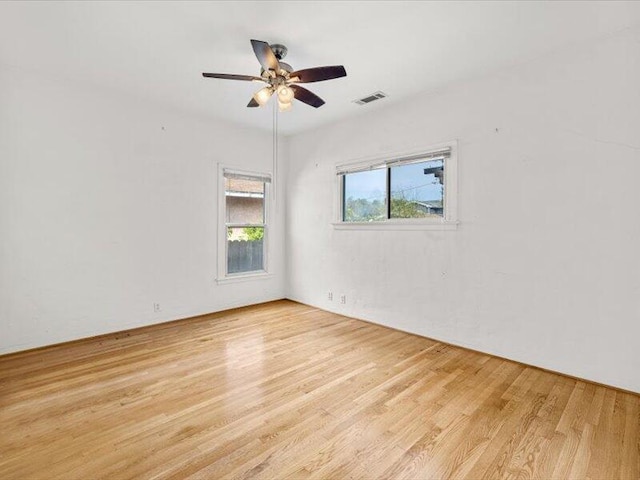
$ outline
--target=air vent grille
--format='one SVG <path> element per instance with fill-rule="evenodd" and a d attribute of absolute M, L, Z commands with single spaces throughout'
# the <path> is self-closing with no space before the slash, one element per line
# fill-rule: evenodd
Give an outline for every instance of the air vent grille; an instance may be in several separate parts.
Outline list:
<path fill-rule="evenodd" d="M 384 93 L 380 91 L 378 91 L 359 99 L 354 100 L 354 104 L 355 103 L 359 105 L 364 105 L 378 100 L 387 97 L 387 94 Z"/>

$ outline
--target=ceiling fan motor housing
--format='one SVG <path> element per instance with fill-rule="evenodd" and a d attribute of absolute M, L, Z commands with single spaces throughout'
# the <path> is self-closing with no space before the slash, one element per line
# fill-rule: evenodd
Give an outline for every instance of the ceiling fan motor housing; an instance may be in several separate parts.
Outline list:
<path fill-rule="evenodd" d="M 286 63 L 280 61 L 279 63 L 280 69 L 285 71 L 289 73 L 293 72 L 293 67 Z M 261 73 L 260 73 L 262 77 L 269 77 L 269 74 L 265 75 L 265 72 L 268 72 L 263 68 L 261 68 Z"/>
<path fill-rule="evenodd" d="M 283 59 L 287 54 L 288 50 L 287 47 L 281 44 L 272 44 L 270 46 L 274 54 L 279 61 Z"/>

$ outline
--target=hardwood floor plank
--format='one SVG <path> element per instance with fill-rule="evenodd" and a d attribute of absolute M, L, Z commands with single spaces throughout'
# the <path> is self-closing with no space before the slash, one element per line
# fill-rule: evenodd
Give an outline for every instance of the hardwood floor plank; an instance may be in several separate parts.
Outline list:
<path fill-rule="evenodd" d="M 635 395 L 423 338 L 288 301 L 277 301 L 0 357 L 0 476 L 3 480 L 168 479 L 380 478 L 437 479 L 524 478 L 555 479 L 640 479 L 640 396 Z"/>

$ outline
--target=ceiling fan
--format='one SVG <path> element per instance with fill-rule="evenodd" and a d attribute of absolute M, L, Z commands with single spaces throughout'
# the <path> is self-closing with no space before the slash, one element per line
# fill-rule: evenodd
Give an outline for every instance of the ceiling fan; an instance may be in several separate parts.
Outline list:
<path fill-rule="evenodd" d="M 290 65 L 281 61 L 286 55 L 288 50 L 284 45 L 276 44 L 270 45 L 266 42 L 257 40 L 250 40 L 256 57 L 262 66 L 260 76 L 208 73 L 203 73 L 203 77 L 236 80 L 262 82 L 268 84 L 254 94 L 247 107 L 258 107 L 267 103 L 273 94 L 277 93 L 278 106 L 280 111 L 286 111 L 291 109 L 294 98 L 315 108 L 322 106 L 325 102 L 315 94 L 298 84 L 316 82 L 338 78 L 346 76 L 346 69 L 342 66 L 330 66 L 318 67 L 294 71 Z"/>

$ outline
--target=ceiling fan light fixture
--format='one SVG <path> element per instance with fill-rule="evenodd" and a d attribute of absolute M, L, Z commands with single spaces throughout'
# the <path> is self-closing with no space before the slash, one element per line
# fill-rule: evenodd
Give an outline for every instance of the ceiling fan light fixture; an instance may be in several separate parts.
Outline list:
<path fill-rule="evenodd" d="M 291 103 L 294 97 L 294 94 L 293 89 L 286 85 L 281 85 L 278 89 L 277 93 L 279 101 L 283 103 Z"/>
<path fill-rule="evenodd" d="M 261 89 L 257 92 L 255 93 L 253 97 L 256 102 L 261 106 L 267 103 L 274 91 L 273 87 L 269 86 L 268 86 Z"/>

